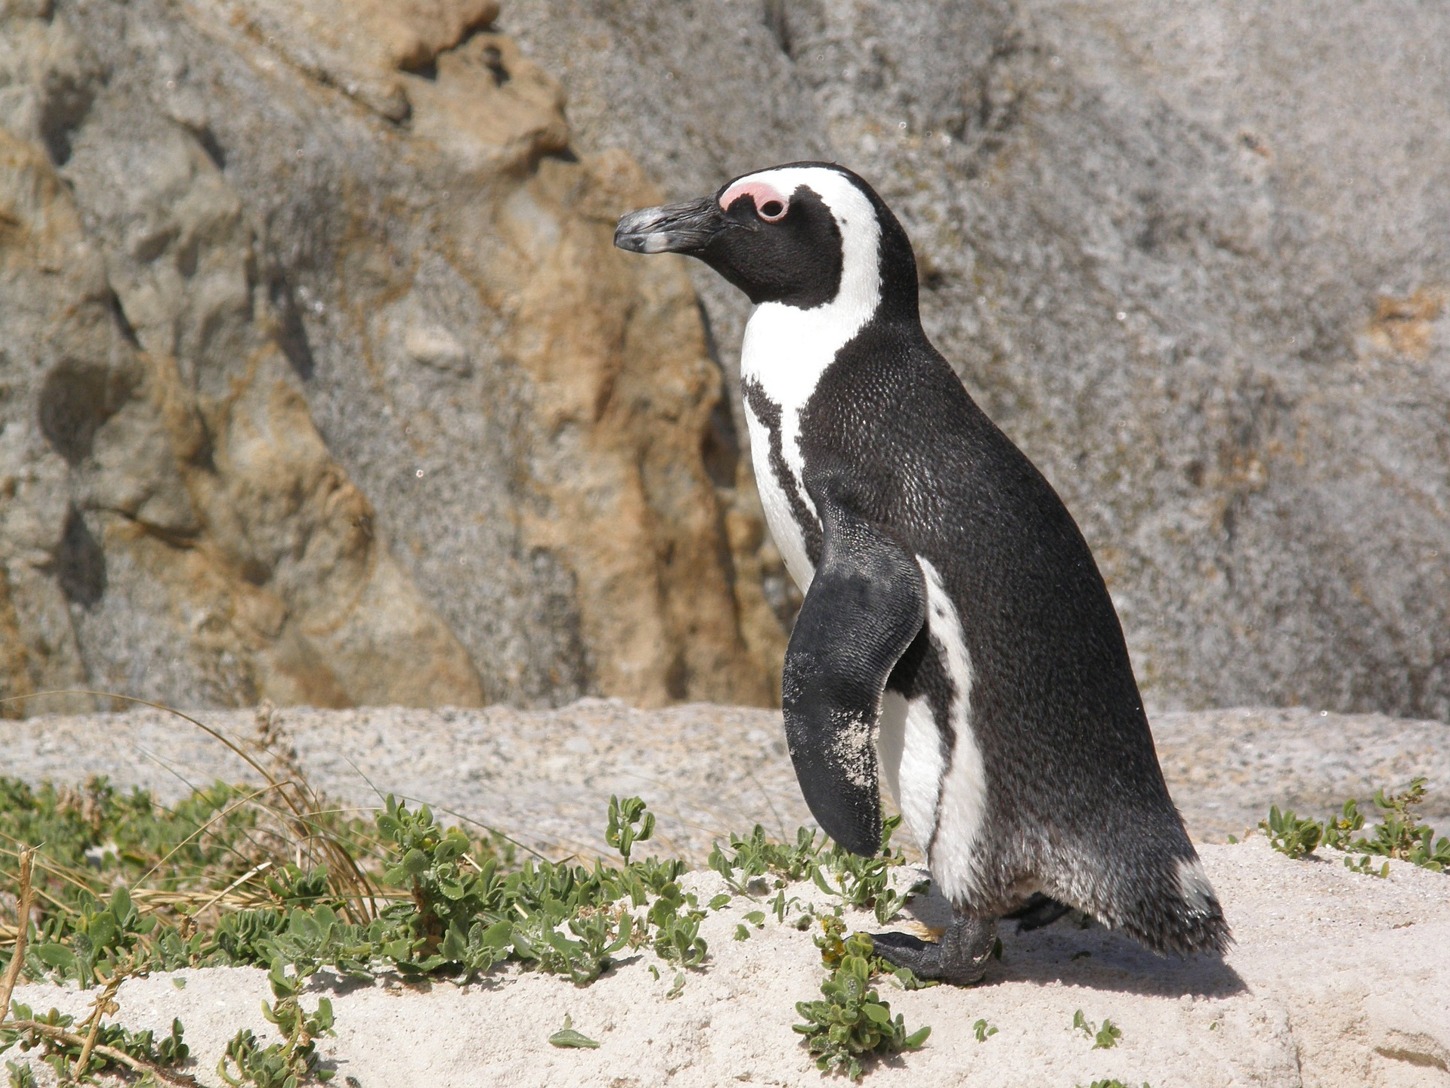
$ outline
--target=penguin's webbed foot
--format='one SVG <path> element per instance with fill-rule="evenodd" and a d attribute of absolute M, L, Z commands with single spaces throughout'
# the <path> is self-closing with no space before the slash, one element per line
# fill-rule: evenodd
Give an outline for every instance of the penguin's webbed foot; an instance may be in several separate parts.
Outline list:
<path fill-rule="evenodd" d="M 1049 925 L 1071 911 L 1071 907 L 1040 893 L 1034 893 L 1024 905 L 1005 916 L 1018 922 L 1019 932 L 1029 932 Z"/>
<path fill-rule="evenodd" d="M 956 985 L 971 985 L 981 981 L 995 944 L 995 921 L 961 913 L 955 913 L 940 942 L 932 943 L 900 932 L 872 934 L 874 951 L 889 963 L 909 969 L 921 979 L 940 981 Z"/>

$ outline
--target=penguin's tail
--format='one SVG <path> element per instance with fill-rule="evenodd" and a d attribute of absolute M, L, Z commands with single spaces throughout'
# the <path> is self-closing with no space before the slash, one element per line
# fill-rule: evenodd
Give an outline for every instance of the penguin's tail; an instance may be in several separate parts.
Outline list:
<path fill-rule="evenodd" d="M 1104 912 L 1104 922 L 1127 933 L 1157 953 L 1184 955 L 1203 953 L 1224 955 L 1234 941 L 1221 906 L 1196 854 L 1191 852 L 1154 867 L 1153 877 L 1135 882 L 1135 887 Z"/>

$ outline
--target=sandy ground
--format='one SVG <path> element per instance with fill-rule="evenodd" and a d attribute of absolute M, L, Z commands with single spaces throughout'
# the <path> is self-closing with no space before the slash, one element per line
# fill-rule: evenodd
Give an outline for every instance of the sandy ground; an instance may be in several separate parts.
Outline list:
<path fill-rule="evenodd" d="M 1450 877 L 1394 862 L 1388 879 L 1350 872 L 1334 857 L 1290 862 L 1256 836 L 1238 845 L 1202 845 L 1203 859 L 1238 939 L 1225 962 L 1160 960 L 1118 935 L 1065 923 L 1028 935 L 1003 924 L 1004 956 L 978 988 L 881 989 L 910 1027 L 932 1026 L 926 1047 L 869 1069 L 872 1085 L 1073 1086 L 1111 1077 L 1135 1086 L 1441 1086 L 1450 1078 Z M 341 1083 L 360 1085 L 811 1085 L 822 1080 L 792 1029 L 796 1001 L 815 998 L 824 973 L 810 935 L 771 917 L 744 942 L 732 939 L 743 915 L 764 905 L 739 895 L 703 923 L 712 955 L 671 998 L 676 971 L 646 951 L 626 957 L 595 984 L 581 989 L 555 977 L 506 969 L 477 984 L 409 987 L 386 975 L 372 984 L 317 984 L 334 1001 L 338 1033 L 321 1044 Z M 793 828 L 803 816 L 772 713 L 703 706 L 648 713 L 595 701 L 553 712 L 359 710 L 284 714 L 310 777 L 335 795 L 365 804 L 377 788 L 421 797 L 540 845 L 595 850 L 608 793 L 642 793 L 659 813 L 662 842 L 697 856 L 720 831 L 760 821 L 773 830 Z M 1253 823 L 1274 800 L 1321 814 L 1346 797 L 1423 774 L 1450 793 L 1445 725 L 1291 712 L 1233 711 L 1159 717 L 1155 729 L 1166 775 L 1191 828 L 1202 839 Z M 94 771 L 180 793 L 191 783 L 242 776 L 197 729 L 151 714 L 0 723 L 11 774 L 77 780 Z M 181 1016 L 200 1078 L 211 1085 L 224 1043 L 243 1025 L 267 1038 L 259 1003 L 270 994 L 261 971 L 211 968 L 130 981 L 120 990 L 120 1022 L 163 1030 Z M 84 1011 L 89 994 L 28 984 L 16 996 L 34 1006 Z M 1123 1031 L 1119 1045 L 1104 1051 L 1071 1025 L 1077 1009 L 1095 1024 L 1108 1017 Z M 560 1050 L 547 1043 L 567 1015 L 598 1050 Z M 724 887 L 707 871 L 689 877 L 704 902 Z M 208 714 L 207 722 L 245 734 L 251 716 Z M 940 902 L 926 895 L 911 908 L 928 922 L 939 916 Z M 980 1017 L 999 1030 L 981 1043 L 971 1029 Z M 809 885 L 789 889 L 803 904 L 821 899 Z M 856 916 L 852 928 L 875 929 L 873 919 Z"/>
<path fill-rule="evenodd" d="M 881 989 L 908 1027 L 932 1026 L 926 1047 L 871 1068 L 870 1085 L 1072 1086 L 1110 1077 L 1160 1088 L 1339 1086 L 1394 1088 L 1450 1084 L 1450 878 L 1395 862 L 1388 880 L 1350 872 L 1333 859 L 1291 863 L 1258 838 L 1235 846 L 1205 846 L 1204 864 L 1225 905 L 1238 942 L 1226 962 L 1158 960 L 1116 934 L 1064 924 L 1021 936 L 1004 924 L 1004 956 L 979 988 Z M 560 978 L 510 969 L 474 985 L 415 988 L 384 977 L 374 985 L 314 987 L 334 1002 L 338 1034 L 321 1047 L 346 1083 L 362 1085 L 504 1086 L 809 1085 L 821 1079 L 792 1029 L 795 1001 L 815 998 L 824 973 L 811 936 L 771 917 L 744 942 L 732 937 L 745 912 L 765 906 L 739 895 L 703 925 L 712 956 L 671 999 L 675 970 L 646 951 L 625 959 L 593 985 L 578 989 Z M 227 1039 L 245 1024 L 267 1039 L 258 1003 L 270 996 L 262 971 L 209 968 L 127 982 L 119 995 L 121 1022 L 162 1032 L 180 1015 L 202 1079 L 210 1083 Z M 83 1012 L 86 994 L 27 985 L 16 996 L 32 1005 Z M 1078 1009 L 1095 1025 L 1108 1017 L 1122 1030 L 1119 1045 L 1104 1051 L 1071 1025 Z M 568 1015 L 577 1030 L 601 1043 L 597 1050 L 560 1050 L 546 1041 Z M 693 878 L 702 901 L 724 888 L 715 873 Z M 971 1027 L 980 1017 L 999 1030 L 979 1044 Z M 812 885 L 791 888 L 803 901 L 820 898 Z M 852 927 L 871 928 L 872 918 L 855 915 Z"/>

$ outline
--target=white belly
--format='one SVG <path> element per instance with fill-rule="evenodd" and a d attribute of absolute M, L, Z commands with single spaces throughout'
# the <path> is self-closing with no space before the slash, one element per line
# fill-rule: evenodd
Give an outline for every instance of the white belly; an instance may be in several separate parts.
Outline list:
<path fill-rule="evenodd" d="M 883 694 L 878 745 L 881 773 L 907 827 L 927 856 L 928 866 L 942 893 L 955 902 L 970 902 L 979 883 L 977 842 L 986 813 L 987 787 L 984 759 L 971 727 L 972 669 L 960 618 L 935 567 L 919 556 L 927 594 L 927 626 L 933 650 L 938 654 L 954 690 L 947 712 L 957 740 L 948 760 L 930 702 L 924 697 L 908 700 L 894 691 Z"/>
<path fill-rule="evenodd" d="M 929 703 L 923 698 L 908 700 L 898 692 L 883 693 L 878 741 L 878 752 L 881 774 L 890 795 L 901 811 L 906 828 L 924 852 L 931 842 L 936 825 L 940 781 L 945 767 L 939 734 Z"/>

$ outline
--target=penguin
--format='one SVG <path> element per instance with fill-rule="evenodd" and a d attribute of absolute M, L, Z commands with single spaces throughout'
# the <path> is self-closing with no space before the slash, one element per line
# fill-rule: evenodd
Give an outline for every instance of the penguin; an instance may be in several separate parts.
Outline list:
<path fill-rule="evenodd" d="M 804 601 L 789 639 L 781 681 L 787 745 L 805 800 L 821 827 L 845 849 L 868 856 L 881 850 L 881 777 L 923 853 L 932 878 L 953 909 L 950 922 L 936 943 L 902 933 L 873 934 L 877 953 L 921 977 L 966 985 L 982 980 L 1002 917 L 1034 929 L 1073 907 L 1162 954 L 1225 953 L 1230 929 L 1164 782 L 1116 610 L 1081 531 L 1048 481 L 976 404 L 920 325 L 915 257 L 907 233 L 865 180 L 837 164 L 800 161 L 736 177 L 708 198 L 635 211 L 620 218 L 614 244 L 635 253 L 679 253 L 699 258 L 754 303 L 742 344 L 741 381 L 755 473 L 768 525 Z"/>

